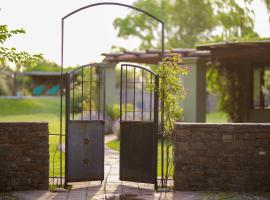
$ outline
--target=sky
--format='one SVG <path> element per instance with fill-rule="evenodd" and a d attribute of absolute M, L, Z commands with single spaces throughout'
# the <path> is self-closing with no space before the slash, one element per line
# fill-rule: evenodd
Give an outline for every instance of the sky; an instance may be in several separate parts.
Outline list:
<path fill-rule="evenodd" d="M 15 47 L 19 50 L 25 50 L 31 53 L 42 53 L 46 59 L 50 60 L 59 64 L 61 63 L 61 18 L 70 12 L 84 6 L 103 1 L 91 0 L 24 0 L 0 0 L 0 24 L 7 24 L 10 29 L 24 28 L 27 33 L 22 35 L 15 36 L 7 41 L 5 44 L 8 47 Z M 130 9 L 114 6 L 106 6 L 87 9 L 65 20 L 64 39 L 64 66 L 81 65 L 91 62 L 98 62 L 102 60 L 101 53 L 111 52 L 111 45 L 122 46 L 131 50 L 137 47 L 139 43 L 138 39 L 134 38 L 130 38 L 127 40 L 117 38 L 117 31 L 112 27 L 113 20 L 117 17 L 125 17 L 130 11 Z M 256 0 L 251 7 L 255 10 L 255 30 L 263 37 L 270 37 L 270 26 L 268 20 L 268 14 L 261 0 Z M 132 4 L 135 0 L 115 0 L 113 1 L 127 4 Z M 241 3 L 242 0 L 236 0 Z"/>

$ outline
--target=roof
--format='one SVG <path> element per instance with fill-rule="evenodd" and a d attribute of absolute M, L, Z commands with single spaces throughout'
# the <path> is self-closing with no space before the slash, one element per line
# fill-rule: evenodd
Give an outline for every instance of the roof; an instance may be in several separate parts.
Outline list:
<path fill-rule="evenodd" d="M 39 71 L 33 71 L 29 72 L 23 72 L 15 73 L 19 75 L 34 76 L 61 76 L 61 72 L 55 72 Z"/>
<path fill-rule="evenodd" d="M 269 57 L 270 49 L 270 40 L 262 40 L 260 41 L 250 41 L 230 42 L 216 43 L 200 45 L 197 46 L 197 50 L 202 50 L 200 51 L 206 50 L 211 51 L 211 56 L 214 58 L 229 60 L 244 59 L 248 61 L 254 60 L 259 61 L 257 60 L 264 61 L 270 61 L 270 55 Z"/>
<path fill-rule="evenodd" d="M 256 48 L 260 47 L 266 48 L 270 48 L 270 40 L 262 40 L 258 41 L 232 41 L 216 43 L 212 43 L 197 45 L 197 50 L 211 50 L 215 49 L 236 48 Z"/>
<path fill-rule="evenodd" d="M 101 54 L 105 57 L 103 61 L 108 62 L 116 62 L 114 63 L 123 62 L 133 62 L 138 63 L 155 64 L 161 61 L 161 51 L 159 50 L 148 50 L 144 51 L 128 51 L 109 53 L 105 53 Z M 194 49 L 175 49 L 171 50 L 166 50 L 164 56 L 167 57 L 177 54 L 181 55 L 183 57 L 206 57 L 210 55 L 209 51 L 202 51 Z"/>

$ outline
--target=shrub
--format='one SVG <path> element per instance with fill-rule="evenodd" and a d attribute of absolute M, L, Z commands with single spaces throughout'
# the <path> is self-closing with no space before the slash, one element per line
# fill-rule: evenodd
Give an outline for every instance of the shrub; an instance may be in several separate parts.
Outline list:
<path fill-rule="evenodd" d="M 120 128 L 119 124 L 120 112 L 120 105 L 118 104 L 114 104 L 112 105 L 107 105 L 106 108 L 106 114 L 110 119 L 107 124 L 107 131 L 105 132 L 111 133 L 115 133 L 119 139 Z M 132 104 L 127 104 L 127 110 L 132 110 L 133 106 Z M 122 107 L 124 113 L 125 110 L 125 106 Z"/>
<path fill-rule="evenodd" d="M 0 79 L 0 95 L 8 95 L 8 86 L 5 80 L 1 78 Z"/>
<path fill-rule="evenodd" d="M 107 105 L 106 108 L 106 112 L 107 116 L 109 116 L 112 121 L 113 121 L 117 120 L 120 116 L 120 105 L 118 104 L 115 104 L 111 105 Z"/>

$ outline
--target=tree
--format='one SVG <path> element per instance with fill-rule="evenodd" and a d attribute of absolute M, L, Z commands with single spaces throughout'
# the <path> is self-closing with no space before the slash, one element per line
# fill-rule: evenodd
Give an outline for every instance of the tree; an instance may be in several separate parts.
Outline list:
<path fill-rule="evenodd" d="M 270 10 L 270 0 L 263 0 L 263 1 L 265 5 L 269 12 Z M 247 4 L 252 4 L 250 3 L 254 2 L 258 0 L 244 0 Z"/>
<path fill-rule="evenodd" d="M 25 70 L 26 71 L 41 71 L 56 72 L 60 72 L 61 70 L 61 66 L 59 66 L 59 65 L 55 63 L 50 61 L 43 58 L 41 59 L 36 60 L 35 64 L 31 64 L 33 65 L 27 67 Z M 70 69 L 69 67 L 68 69 Z"/>
<path fill-rule="evenodd" d="M 191 48 L 195 46 L 195 44 L 204 42 L 243 38 L 256 38 L 259 36 L 253 30 L 254 25 L 252 15 L 252 11 L 248 9 L 248 7 L 243 8 L 236 3 L 235 0 L 177 0 L 173 1 L 163 0 L 139 0 L 134 3 L 136 7 L 141 8 L 151 13 L 164 21 L 166 25 L 166 48 Z M 114 26 L 118 32 L 118 36 L 123 38 L 136 37 L 141 40 L 140 49 L 153 48 L 157 48 L 159 43 L 157 42 L 159 37 L 158 25 L 156 21 L 150 19 L 150 18 L 135 11 L 132 11 L 127 17 L 115 19 Z"/>
<path fill-rule="evenodd" d="M 9 62 L 13 63 L 17 65 L 21 65 L 30 64 L 34 62 L 38 59 L 42 57 L 41 54 L 30 55 L 30 54 L 24 51 L 18 52 L 14 47 L 10 49 L 6 47 L 4 47 L 4 44 L 7 39 L 17 34 L 24 34 L 25 32 L 23 29 L 9 30 L 7 26 L 8 25 L 0 25 L 0 62 L 5 63 L 5 62 Z"/>
<path fill-rule="evenodd" d="M 12 63 L 16 65 L 16 69 L 19 71 L 23 65 L 29 65 L 33 63 L 38 59 L 42 58 L 41 54 L 30 55 L 30 54 L 24 51 L 19 52 L 15 49 L 17 48 L 10 48 L 10 49 L 4 46 L 4 44 L 6 40 L 17 34 L 22 34 L 26 32 L 23 29 L 9 30 L 7 25 L 0 25 L 0 76 L 0 95 L 4 95 L 9 94 L 7 81 L 10 81 L 11 73 L 11 71 L 7 64 L 8 63 Z"/>

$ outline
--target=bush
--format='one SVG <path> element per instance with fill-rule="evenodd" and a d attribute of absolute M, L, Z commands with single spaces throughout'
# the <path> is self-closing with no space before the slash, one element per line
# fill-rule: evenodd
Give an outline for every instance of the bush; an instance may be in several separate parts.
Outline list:
<path fill-rule="evenodd" d="M 75 113 L 80 113 L 82 109 L 82 104 L 81 93 L 77 92 L 76 92 L 74 96 L 74 105 L 72 105 L 72 99 L 70 103 L 70 104 L 72 107 L 71 106 L 71 111 Z"/>
<path fill-rule="evenodd" d="M 9 91 L 8 93 L 8 86 L 5 80 L 1 78 L 0 79 L 0 95 L 8 95 Z"/>
<path fill-rule="evenodd" d="M 112 121 L 113 121 L 117 120 L 120 116 L 120 105 L 118 104 L 115 104 L 111 105 L 107 105 L 106 108 L 106 112 L 107 116 L 109 116 Z"/>
<path fill-rule="evenodd" d="M 120 105 L 118 104 L 114 104 L 112 105 L 106 106 L 106 115 L 110 118 L 106 126 L 107 131 L 105 132 L 109 133 L 113 133 L 116 134 L 119 139 L 120 128 L 119 124 L 120 112 Z M 133 106 L 132 104 L 127 104 L 127 110 L 132 110 Z M 122 107 L 124 113 L 125 110 L 125 106 Z"/>
<path fill-rule="evenodd" d="M 106 106 L 106 112 L 107 116 L 109 116 L 112 121 L 114 121 L 120 118 L 120 105 L 118 104 L 114 104 L 112 105 Z M 127 110 L 131 110 L 133 109 L 133 105 L 131 104 L 127 104 Z M 122 106 L 122 110 L 123 108 L 122 112 L 125 112 L 125 106 Z"/>

